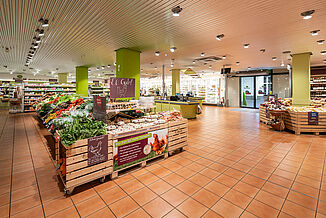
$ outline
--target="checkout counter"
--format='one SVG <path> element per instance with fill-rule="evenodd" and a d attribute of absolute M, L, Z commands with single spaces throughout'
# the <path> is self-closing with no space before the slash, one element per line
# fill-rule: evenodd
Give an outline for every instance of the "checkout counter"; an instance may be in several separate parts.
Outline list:
<path fill-rule="evenodd" d="M 197 114 L 201 113 L 201 105 L 202 99 L 200 99 L 201 101 L 194 99 L 190 99 L 194 97 L 173 96 L 169 96 L 171 97 L 167 97 L 167 100 L 155 100 L 156 108 L 157 111 L 168 111 L 175 110 L 180 111 L 183 118 L 191 119 L 196 118 Z"/>

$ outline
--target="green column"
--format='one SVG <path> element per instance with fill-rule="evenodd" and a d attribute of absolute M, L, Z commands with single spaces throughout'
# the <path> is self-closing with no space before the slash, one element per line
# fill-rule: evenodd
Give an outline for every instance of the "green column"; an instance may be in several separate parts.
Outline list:
<path fill-rule="evenodd" d="M 310 58 L 311 54 L 310 52 L 308 53 L 294 54 L 292 57 L 292 93 L 293 105 L 299 106 L 310 105 Z"/>
<path fill-rule="evenodd" d="M 58 76 L 58 83 L 60 84 L 65 83 L 66 84 L 67 83 L 68 73 L 59 73 Z"/>
<path fill-rule="evenodd" d="M 76 94 L 78 94 L 84 97 L 88 97 L 88 67 L 82 66 L 77 66 L 76 69 Z"/>
<path fill-rule="evenodd" d="M 180 93 L 180 69 L 172 69 L 172 96 L 174 96 L 177 94 L 175 93 Z"/>
<path fill-rule="evenodd" d="M 135 98 L 139 100 L 140 92 L 140 51 L 135 50 L 127 48 L 121 48 L 117 50 L 116 51 L 116 77 L 119 78 L 134 78 L 135 80 Z"/>

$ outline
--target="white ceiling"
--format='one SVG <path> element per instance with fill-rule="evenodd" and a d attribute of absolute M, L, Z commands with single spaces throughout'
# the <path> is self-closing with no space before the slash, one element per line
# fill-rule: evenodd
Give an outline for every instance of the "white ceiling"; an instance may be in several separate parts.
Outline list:
<path fill-rule="evenodd" d="M 112 0 L 41 0 L 1 0 L 0 5 L 0 72 L 7 72 L 11 69 L 17 72 L 35 72 L 24 67 L 27 55 L 37 28 L 41 28 L 38 21 L 41 17 L 49 19 L 49 27 L 45 28 L 45 33 L 30 66 L 35 69 L 40 69 L 44 74 L 50 71 L 65 72 L 74 72 L 75 67 L 81 65 L 88 65 L 93 67 L 94 73 L 98 74 L 94 67 L 111 64 L 115 61 L 115 50 L 122 47 L 140 48 L 141 52 L 141 67 L 146 72 L 154 72 L 157 65 L 159 71 L 163 63 L 170 69 L 171 59 L 175 59 L 173 67 L 183 68 L 191 66 L 197 71 L 209 70 L 209 64 L 192 64 L 193 59 L 200 58 L 200 52 L 205 52 L 206 56 L 219 56 L 226 55 L 226 59 L 213 64 L 211 70 L 218 71 L 224 65 L 231 65 L 232 70 L 242 70 L 247 68 L 280 67 L 281 62 L 288 63 L 289 54 L 281 54 L 288 49 L 293 53 L 312 52 L 311 65 L 323 65 L 323 61 L 326 57 L 320 54 L 321 50 L 326 50 L 326 44 L 318 45 L 316 41 L 322 39 L 326 39 L 326 6 L 325 1 L 315 0 L 253 0 L 249 1 L 237 0 L 220 1 L 216 0 Z M 299 13 L 312 9 L 316 11 L 311 19 L 303 20 Z M 179 17 L 172 17 L 171 8 L 179 5 L 183 8 Z M 321 30 L 318 36 L 312 36 L 309 31 Z M 223 40 L 217 41 L 215 37 L 219 34 L 225 34 Z M 172 53 L 168 49 L 173 46 L 177 47 L 176 52 Z M 243 43 L 251 43 L 248 49 L 243 48 Z M 161 52 L 159 57 L 154 55 L 155 50 Z M 259 50 L 263 48 L 267 50 L 263 55 Z M 6 47 L 11 48 L 8 53 L 4 51 Z M 277 61 L 272 61 L 273 56 L 277 57 Z M 240 65 L 235 65 L 236 61 L 240 61 Z"/>

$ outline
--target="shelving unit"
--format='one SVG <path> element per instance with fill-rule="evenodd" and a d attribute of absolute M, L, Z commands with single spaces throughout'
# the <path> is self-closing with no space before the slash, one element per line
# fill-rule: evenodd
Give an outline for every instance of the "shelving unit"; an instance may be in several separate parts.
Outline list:
<path fill-rule="evenodd" d="M 326 98 L 326 74 L 322 74 L 318 75 L 311 75 L 311 79 L 310 83 L 311 89 L 311 98 Z"/>
<path fill-rule="evenodd" d="M 76 91 L 75 86 L 71 85 L 67 85 L 61 84 L 63 85 L 53 84 L 25 84 L 24 87 L 24 112 L 30 112 L 34 111 L 33 105 L 35 101 L 36 101 L 42 96 L 45 94 L 53 92 L 58 93 L 75 93 Z"/>
<path fill-rule="evenodd" d="M 98 86 L 91 86 L 89 87 L 90 91 L 90 94 L 94 96 L 95 95 L 103 95 L 104 93 L 104 87 Z"/>

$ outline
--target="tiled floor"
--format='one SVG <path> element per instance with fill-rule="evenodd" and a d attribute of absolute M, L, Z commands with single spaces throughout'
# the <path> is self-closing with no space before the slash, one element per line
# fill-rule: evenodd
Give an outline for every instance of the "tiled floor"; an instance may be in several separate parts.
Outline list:
<path fill-rule="evenodd" d="M 0 217 L 43 217 L 151 217 L 221 217 L 278 217 L 326 217 L 326 187 L 324 169 L 326 145 L 326 136 L 302 135 L 298 136 L 285 132 L 275 132 L 258 122 L 258 114 L 214 107 L 206 107 L 203 114 L 198 119 L 189 121 L 189 147 L 183 152 L 134 172 L 125 175 L 113 181 L 109 180 L 102 184 L 96 181 L 75 189 L 74 194 L 67 198 L 63 196 L 62 187 L 57 181 L 56 173 L 44 144 L 46 140 L 39 134 L 47 133 L 44 129 L 40 129 L 37 122 L 31 114 L 8 115 L 5 111 L 0 113 L 0 173 Z"/>

